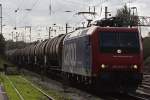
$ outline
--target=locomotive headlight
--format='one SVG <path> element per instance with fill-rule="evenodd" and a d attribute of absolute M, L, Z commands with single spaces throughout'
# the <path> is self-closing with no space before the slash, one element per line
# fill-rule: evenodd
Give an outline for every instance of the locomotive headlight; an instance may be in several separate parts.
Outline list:
<path fill-rule="evenodd" d="M 102 69 L 106 68 L 106 66 L 107 65 L 103 64 L 101 66 Z"/>
<path fill-rule="evenodd" d="M 136 69 L 139 67 L 137 65 L 133 65 L 133 68 Z"/>

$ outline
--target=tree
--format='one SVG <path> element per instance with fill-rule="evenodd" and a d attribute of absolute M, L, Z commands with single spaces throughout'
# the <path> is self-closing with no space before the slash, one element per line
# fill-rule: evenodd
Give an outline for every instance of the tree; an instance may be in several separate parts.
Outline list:
<path fill-rule="evenodd" d="M 116 19 L 117 17 L 118 23 L 120 26 L 138 26 L 138 16 L 136 15 L 133 14 L 135 13 L 131 13 L 131 9 L 126 6 L 128 5 L 124 5 L 124 7 L 120 9 L 117 10 Z"/>
<path fill-rule="evenodd" d="M 7 40 L 9 41 L 6 41 L 6 46 L 5 46 L 7 50 L 16 49 L 17 48 L 18 49 L 23 48 L 31 43 L 26 43 L 22 41 L 19 41 L 15 42 L 11 40 Z"/>
<path fill-rule="evenodd" d="M 5 51 L 5 40 L 2 34 L 0 34 L 0 55 L 4 55 Z"/>

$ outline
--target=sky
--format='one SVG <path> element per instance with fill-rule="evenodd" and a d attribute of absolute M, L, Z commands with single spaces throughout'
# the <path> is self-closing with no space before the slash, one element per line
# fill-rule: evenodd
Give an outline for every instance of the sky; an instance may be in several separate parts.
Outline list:
<path fill-rule="evenodd" d="M 126 3 L 128 7 L 137 7 L 139 17 L 140 16 L 150 16 L 150 12 L 149 8 L 150 0 L 0 0 L 1 5 L 2 3 L 3 24 L 3 33 L 6 40 L 8 40 L 13 39 L 14 41 L 18 40 L 19 41 L 23 40 L 26 42 L 39 40 L 43 40 L 48 38 L 49 32 L 48 34 L 49 27 L 53 27 L 51 29 L 51 37 L 57 36 L 59 34 L 65 33 L 65 24 L 68 23 L 69 27 L 72 27 L 68 30 L 70 31 L 74 29 L 76 27 L 83 25 L 82 23 L 84 23 L 86 19 L 92 19 L 90 18 L 94 19 L 92 20 L 104 18 L 104 10 L 105 6 L 108 6 L 108 10 L 111 14 L 111 16 L 115 16 L 117 9 L 123 7 Z M 81 15 L 77 15 L 78 12 L 84 11 L 88 11 L 90 5 L 92 12 L 93 10 L 93 6 L 97 7 L 96 8 L 97 15 L 95 16 Z M 142 36 L 147 36 L 147 34 L 150 30 L 148 27 L 143 27 L 142 30 Z M 27 26 L 31 26 L 31 35 L 30 34 L 30 28 Z M 15 27 L 18 29 L 14 30 L 14 28 Z M 31 36 L 31 40 L 30 41 L 30 36 Z M 26 31 L 25 29 L 26 26 Z"/>

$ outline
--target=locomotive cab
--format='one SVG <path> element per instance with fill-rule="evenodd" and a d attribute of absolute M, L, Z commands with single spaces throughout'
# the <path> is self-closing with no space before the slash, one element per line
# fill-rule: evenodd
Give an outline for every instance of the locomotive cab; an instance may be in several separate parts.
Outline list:
<path fill-rule="evenodd" d="M 96 80 L 101 81 L 98 83 L 104 83 L 105 85 L 114 86 L 118 87 L 118 85 L 121 87 L 137 87 L 141 83 L 142 79 L 142 70 L 143 66 L 142 64 L 143 58 L 143 54 L 142 39 L 140 34 L 136 28 L 121 28 L 113 27 L 115 28 L 109 27 L 104 28 L 100 27 L 97 27 L 91 36 L 92 52 L 92 73 L 93 77 L 96 77 Z"/>

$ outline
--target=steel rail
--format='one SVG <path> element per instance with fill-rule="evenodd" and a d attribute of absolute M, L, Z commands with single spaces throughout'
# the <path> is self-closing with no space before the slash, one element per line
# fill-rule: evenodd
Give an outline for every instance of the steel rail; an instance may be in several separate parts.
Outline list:
<path fill-rule="evenodd" d="M 48 99 L 49 100 L 56 100 L 50 96 L 41 89 L 28 80 L 24 78 L 21 76 L 19 77 L 26 81 L 32 86 L 40 92 L 45 95 Z"/>
<path fill-rule="evenodd" d="M 13 83 L 9 78 L 9 77 L 5 75 L 5 76 L 8 80 L 16 92 L 19 96 L 21 100 L 25 100 L 18 90 L 17 89 Z"/>
<path fill-rule="evenodd" d="M 131 94 L 127 94 L 132 97 L 137 98 L 137 100 L 150 100 L 150 98 L 145 97 L 145 94 L 133 94 L 129 93 Z"/>

